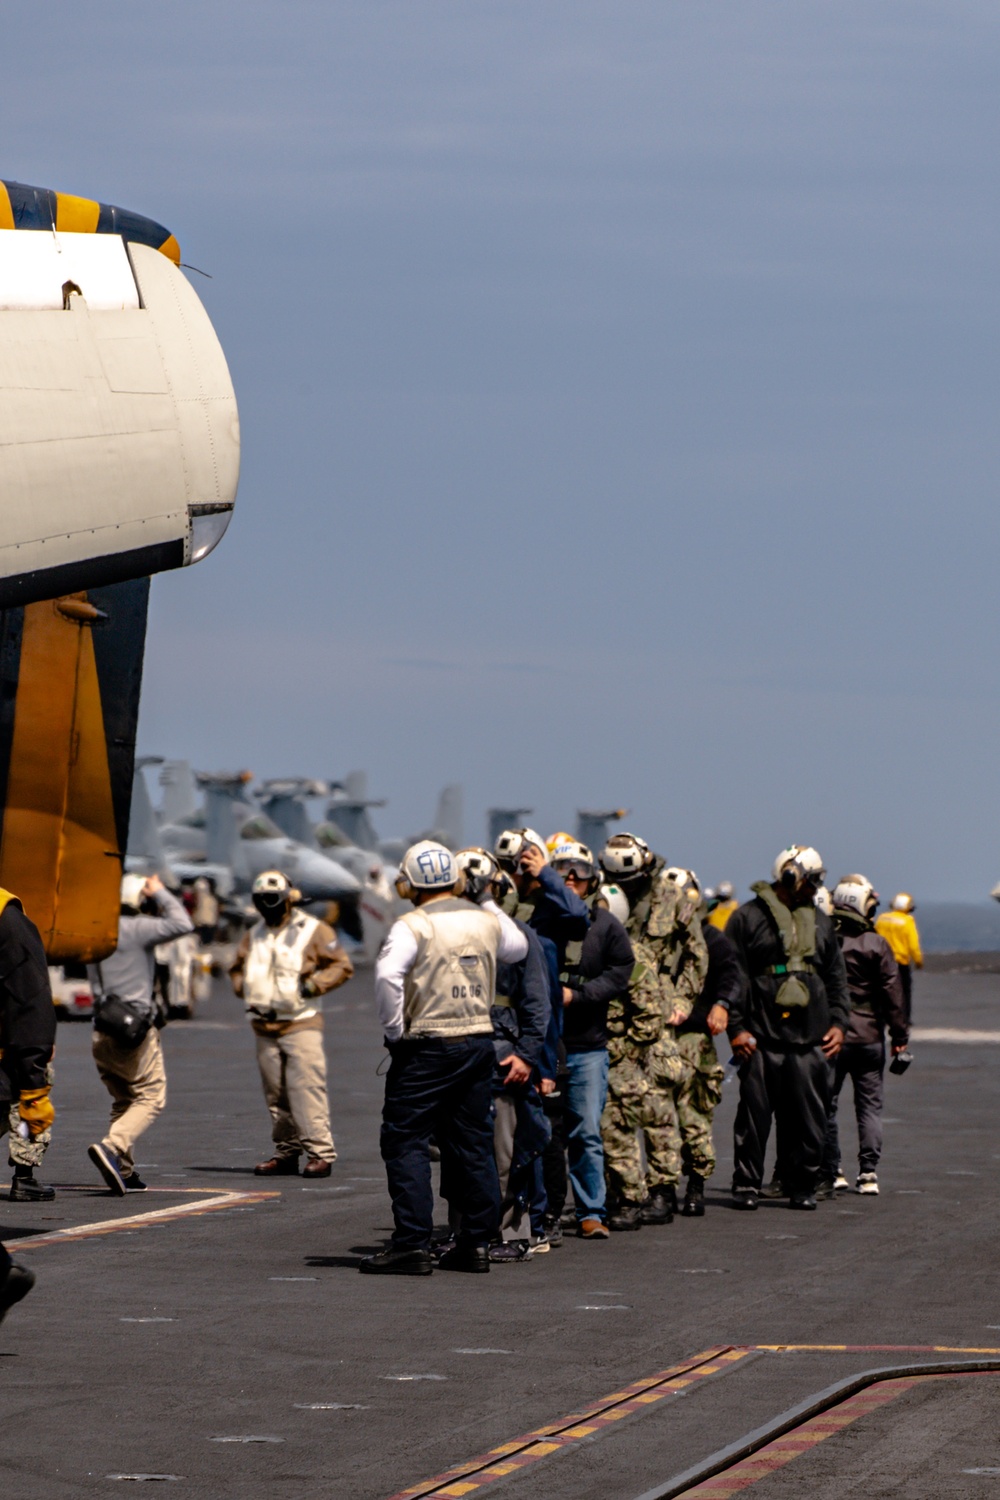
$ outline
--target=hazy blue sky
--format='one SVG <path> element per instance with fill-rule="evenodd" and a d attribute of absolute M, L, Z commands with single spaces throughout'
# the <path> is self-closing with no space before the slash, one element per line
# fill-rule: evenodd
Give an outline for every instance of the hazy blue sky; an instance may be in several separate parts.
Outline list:
<path fill-rule="evenodd" d="M 223 547 L 203 566 L 155 581 L 141 735 L 144 750 L 187 755 L 200 766 L 331 775 L 362 765 L 389 801 L 383 833 L 420 828 L 445 780 L 465 783 L 468 833 L 481 838 L 483 808 L 510 799 L 534 806 L 541 831 L 570 824 L 577 804 L 627 804 L 635 830 L 706 878 L 756 879 L 785 841 L 814 841 L 835 875 L 854 868 L 927 897 L 980 897 L 999 875 L 997 641 L 999 9 L 983 0 L 766 1 L 402 0 L 91 2 L 86 7 L 5 6 L 2 175 L 117 202 L 163 220 L 213 281 L 193 277 L 227 349 L 241 407 L 245 462 L 236 517 Z"/>

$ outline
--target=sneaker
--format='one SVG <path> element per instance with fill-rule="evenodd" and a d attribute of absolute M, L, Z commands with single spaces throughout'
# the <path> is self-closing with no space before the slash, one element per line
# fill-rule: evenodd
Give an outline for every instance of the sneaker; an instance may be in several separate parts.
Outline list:
<path fill-rule="evenodd" d="M 431 1275 L 434 1269 L 434 1263 L 430 1252 L 425 1249 L 394 1249 L 390 1247 L 381 1252 L 364 1258 L 359 1265 L 359 1271 L 366 1274 Z"/>
<path fill-rule="evenodd" d="M 733 1205 L 736 1209 L 749 1211 L 758 1209 L 758 1191 L 753 1188 L 739 1188 L 733 1190 Z"/>
<path fill-rule="evenodd" d="M 545 1233 L 551 1247 L 556 1248 L 562 1244 L 563 1238 L 563 1227 L 559 1218 L 551 1216 L 547 1216 L 544 1221 Z"/>
<path fill-rule="evenodd" d="M 137 1171 L 134 1170 L 125 1180 L 125 1184 L 126 1192 L 143 1192 L 148 1190 L 148 1186 L 141 1178 Z"/>
<path fill-rule="evenodd" d="M 511 1240 L 497 1243 L 488 1247 L 488 1261 L 495 1263 L 507 1263 L 525 1261 L 528 1257 L 531 1243 L 527 1240 Z"/>
<path fill-rule="evenodd" d="M 27 1295 L 35 1283 L 35 1276 L 33 1271 L 13 1261 L 9 1266 L 6 1274 L 0 1282 L 0 1323 L 9 1310 Z"/>
<path fill-rule="evenodd" d="M 552 1248 L 550 1240 L 546 1233 L 536 1235 L 534 1234 L 530 1237 L 528 1255 L 533 1256 L 548 1253 Z"/>
<path fill-rule="evenodd" d="M 862 1195 L 878 1195 L 879 1191 L 877 1176 L 876 1171 L 861 1172 L 856 1181 L 856 1191 Z"/>
<path fill-rule="evenodd" d="M 55 1190 L 52 1186 L 41 1184 L 34 1178 L 33 1173 L 25 1176 L 15 1176 L 12 1183 L 9 1194 L 10 1201 L 17 1202 L 48 1202 L 53 1200 L 55 1196 Z"/>
<path fill-rule="evenodd" d="M 809 1193 L 795 1193 L 790 1196 L 789 1203 L 789 1207 L 796 1210 L 813 1211 L 817 1208 L 817 1197 Z"/>
<path fill-rule="evenodd" d="M 689 1175 L 682 1212 L 683 1216 L 689 1217 L 705 1215 L 704 1188 L 704 1178 L 693 1170 Z"/>
<path fill-rule="evenodd" d="M 614 1231 L 630 1231 L 639 1230 L 643 1223 L 643 1209 L 641 1204 L 622 1201 L 608 1219 L 608 1228 Z"/>
<path fill-rule="evenodd" d="M 818 1201 L 825 1201 L 831 1199 L 835 1196 L 835 1187 L 833 1179 L 823 1179 L 817 1183 L 814 1195 Z"/>
<path fill-rule="evenodd" d="M 587 1240 L 611 1238 L 608 1226 L 602 1221 L 596 1218 L 584 1218 L 579 1224 L 577 1231 L 579 1237 Z"/>
<path fill-rule="evenodd" d="M 95 1165 L 113 1194 L 124 1197 L 126 1192 L 125 1180 L 117 1157 L 101 1144 L 94 1143 L 88 1149 L 88 1156 Z"/>
<path fill-rule="evenodd" d="M 491 1253 L 486 1245 L 470 1245 L 456 1244 L 455 1248 L 446 1252 L 438 1260 L 438 1269 L 477 1274 L 490 1272 Z"/>
<path fill-rule="evenodd" d="M 835 1193 L 846 1191 L 849 1187 L 849 1181 L 839 1167 L 833 1183 L 833 1188 Z"/>

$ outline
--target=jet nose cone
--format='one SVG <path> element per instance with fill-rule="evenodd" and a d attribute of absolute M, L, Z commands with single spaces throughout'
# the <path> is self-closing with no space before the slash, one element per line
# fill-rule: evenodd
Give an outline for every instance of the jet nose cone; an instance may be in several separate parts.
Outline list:
<path fill-rule="evenodd" d="M 359 881 L 339 863 L 317 852 L 305 850 L 298 857 L 295 879 L 304 896 L 314 899 L 324 899 L 331 900 L 357 894 L 361 889 Z"/>

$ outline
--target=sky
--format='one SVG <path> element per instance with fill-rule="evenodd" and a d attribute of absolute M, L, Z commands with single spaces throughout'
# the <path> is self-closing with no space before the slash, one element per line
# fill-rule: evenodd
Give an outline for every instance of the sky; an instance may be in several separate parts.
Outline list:
<path fill-rule="evenodd" d="M 467 838 L 482 839 L 488 805 L 529 805 L 542 832 L 572 826 L 577 806 L 627 806 L 628 825 L 674 862 L 745 888 L 789 841 L 816 844 L 834 877 L 853 869 L 925 899 L 981 899 L 1000 876 L 996 574 L 1000 288 L 997 276 L 1000 10 L 983 0 L 708 0 L 502 0 L 173 0 L 169 7 L 94 0 L 82 9 L 3 8 L 2 176 L 117 203 L 161 220 L 175 233 L 229 359 L 241 413 L 243 467 L 235 521 L 211 559 L 154 581 L 139 748 L 219 769 L 333 777 L 366 767 L 386 837 L 425 828 L 442 784 L 464 784 Z"/>

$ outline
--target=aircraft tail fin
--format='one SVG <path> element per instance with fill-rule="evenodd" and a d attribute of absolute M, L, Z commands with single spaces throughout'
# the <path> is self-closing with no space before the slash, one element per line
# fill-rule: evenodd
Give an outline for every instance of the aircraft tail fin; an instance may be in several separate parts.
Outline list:
<path fill-rule="evenodd" d="M 162 765 L 159 776 L 159 783 L 162 789 L 161 816 L 164 823 L 173 824 L 193 814 L 197 809 L 196 783 L 190 763 L 185 760 L 165 760 Z"/>

